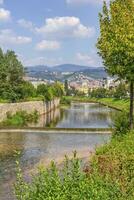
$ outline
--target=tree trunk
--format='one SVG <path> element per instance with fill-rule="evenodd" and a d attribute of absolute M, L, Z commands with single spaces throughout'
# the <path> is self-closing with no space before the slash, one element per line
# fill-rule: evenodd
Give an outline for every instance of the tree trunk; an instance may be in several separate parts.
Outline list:
<path fill-rule="evenodd" d="M 134 85 L 133 81 L 131 81 L 130 86 L 130 128 L 132 131 L 133 127 L 133 107 L 134 93 Z"/>

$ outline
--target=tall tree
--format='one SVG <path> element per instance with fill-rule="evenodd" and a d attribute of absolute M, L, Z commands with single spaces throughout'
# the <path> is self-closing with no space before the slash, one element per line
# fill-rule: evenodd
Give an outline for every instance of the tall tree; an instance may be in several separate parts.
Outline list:
<path fill-rule="evenodd" d="M 8 50 L 5 55 L 5 59 L 7 67 L 8 72 L 7 77 L 8 80 L 10 84 L 14 85 L 14 86 L 19 84 L 22 83 L 24 74 L 24 69 L 20 61 L 18 60 L 16 55 L 14 51 L 12 51 Z"/>
<path fill-rule="evenodd" d="M 7 69 L 5 63 L 5 59 L 4 54 L 1 48 L 0 49 L 0 82 L 1 84 L 5 82 L 6 80 L 7 73 Z"/>
<path fill-rule="evenodd" d="M 68 80 L 65 80 L 64 86 L 66 94 L 67 95 L 69 95 L 69 91 Z"/>
<path fill-rule="evenodd" d="M 4 99 L 8 99 L 12 101 L 15 101 L 20 98 L 20 93 L 19 89 L 21 84 L 23 83 L 24 69 L 21 63 L 17 58 L 17 57 L 13 51 L 9 51 L 9 50 L 5 53 L 3 52 L 1 48 L 0 49 L 0 97 Z"/>
<path fill-rule="evenodd" d="M 133 109 L 134 87 L 134 1 L 132 0 L 114 0 L 110 2 L 110 7 L 109 9 L 105 1 L 104 3 L 102 13 L 99 14 L 100 20 L 100 35 L 98 39 L 97 46 L 99 55 L 102 57 L 104 65 L 108 73 L 114 76 L 115 75 L 119 77 L 121 79 L 127 80 L 129 82 L 130 86 L 130 127 L 132 130 L 133 126 Z"/>

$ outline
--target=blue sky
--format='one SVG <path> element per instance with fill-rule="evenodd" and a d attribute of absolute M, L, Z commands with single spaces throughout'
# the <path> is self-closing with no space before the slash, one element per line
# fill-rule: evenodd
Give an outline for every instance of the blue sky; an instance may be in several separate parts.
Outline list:
<path fill-rule="evenodd" d="M 99 32 L 98 14 L 102 7 L 103 0 L 0 0 L 0 46 L 3 50 L 12 49 L 15 51 L 19 58 L 25 66 L 36 65 L 45 64 L 43 65 L 53 66 L 59 64 L 67 63 L 71 63 L 97 67 L 102 65 L 100 58 L 97 55 L 95 45 Z"/>

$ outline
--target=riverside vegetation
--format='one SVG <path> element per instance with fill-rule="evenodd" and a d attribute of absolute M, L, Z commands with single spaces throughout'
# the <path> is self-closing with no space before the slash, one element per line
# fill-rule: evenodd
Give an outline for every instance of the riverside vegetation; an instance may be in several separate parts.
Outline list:
<path fill-rule="evenodd" d="M 89 165 L 88 162 L 83 169 L 81 164 L 81 160 L 77 158 L 76 153 L 74 153 L 74 157 L 70 160 L 65 156 L 64 166 L 60 169 L 52 162 L 49 170 L 43 167 L 39 168 L 37 175 L 33 177 L 30 183 L 24 181 L 18 162 L 17 163 L 17 181 L 15 185 L 15 192 L 17 200 L 49 200 L 47 199 L 54 200 L 93 200 L 130 200 L 134 200 L 134 132 L 130 132 L 121 136 L 114 136 L 109 144 L 104 145 L 104 146 L 97 149 L 95 154 L 92 158 Z"/>
<path fill-rule="evenodd" d="M 11 113 L 7 113 L 7 119 L 1 122 L 0 125 L 2 127 L 24 127 L 28 126 L 29 123 L 37 123 L 39 118 L 39 115 L 37 111 L 35 109 L 35 111 L 31 113 L 27 113 L 26 111 L 19 111 L 12 115 Z"/>

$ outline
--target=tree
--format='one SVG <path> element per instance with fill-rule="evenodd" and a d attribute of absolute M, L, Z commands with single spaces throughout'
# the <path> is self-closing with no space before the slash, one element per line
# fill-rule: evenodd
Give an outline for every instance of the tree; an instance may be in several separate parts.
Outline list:
<path fill-rule="evenodd" d="M 120 83 L 115 89 L 114 96 L 116 98 L 123 98 L 127 97 L 127 88 L 125 84 L 124 83 Z"/>
<path fill-rule="evenodd" d="M 56 81 L 52 86 L 54 96 L 59 97 L 63 96 L 64 94 L 64 87 L 62 83 L 58 81 Z"/>
<path fill-rule="evenodd" d="M 43 84 L 39 84 L 41 85 L 38 85 L 37 90 L 37 94 L 40 95 L 44 96 L 44 98 L 48 101 L 53 99 L 53 91 L 51 86 Z"/>
<path fill-rule="evenodd" d="M 65 80 L 65 83 L 64 86 L 67 97 L 69 95 L 69 91 L 68 80 Z"/>
<path fill-rule="evenodd" d="M 95 89 L 89 92 L 89 95 L 92 97 L 99 98 L 103 98 L 107 97 L 107 90 L 104 88 L 97 88 L 99 89 Z"/>
<path fill-rule="evenodd" d="M 13 51 L 9 51 L 9 50 L 5 53 L 4 54 L 1 48 L 0 51 L 0 97 L 4 99 L 7 99 L 13 102 L 20 98 L 20 93 L 19 88 L 23 81 L 24 72 L 23 68 L 24 69 L 21 63 L 17 58 L 17 57 Z"/>
<path fill-rule="evenodd" d="M 36 90 L 32 83 L 31 83 L 27 81 L 23 81 L 23 82 L 18 89 L 18 94 L 20 91 L 20 97 L 21 99 L 25 99 L 29 97 L 35 97 L 36 95 Z"/>
<path fill-rule="evenodd" d="M 121 79 L 127 80 L 129 82 L 130 86 L 130 127 L 132 130 L 133 126 L 133 113 L 134 81 L 134 1 L 132 0 L 115 0 L 110 2 L 110 10 L 104 1 L 103 9 L 102 14 L 101 12 L 99 16 L 100 18 L 100 35 L 98 39 L 97 46 L 99 55 L 102 57 L 104 65 L 106 70 L 109 74 L 114 76 L 115 75 L 119 77 Z"/>
<path fill-rule="evenodd" d="M 21 83 L 22 83 L 24 74 L 24 69 L 21 63 L 17 58 L 16 53 L 15 55 L 14 51 L 10 51 L 8 50 L 5 55 L 5 59 L 7 70 L 8 70 L 7 77 L 8 82 L 13 86 L 15 86 Z"/>

